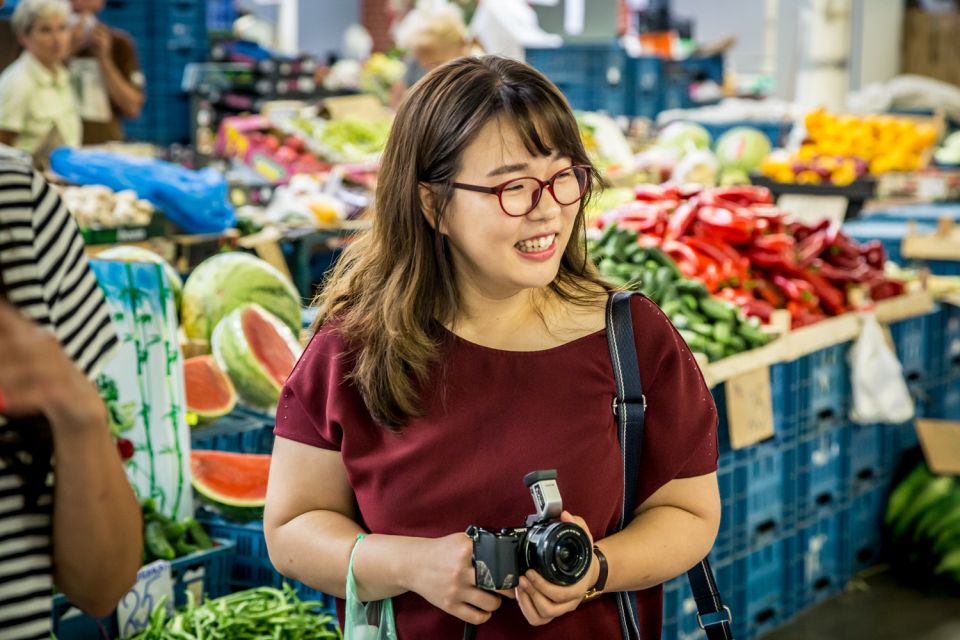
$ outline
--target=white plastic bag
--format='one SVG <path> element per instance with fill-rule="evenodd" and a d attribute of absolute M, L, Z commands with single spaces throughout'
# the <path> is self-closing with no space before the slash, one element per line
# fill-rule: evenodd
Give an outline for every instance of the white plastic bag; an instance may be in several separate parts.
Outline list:
<path fill-rule="evenodd" d="M 848 355 L 851 368 L 851 378 L 853 401 L 850 417 L 855 422 L 861 424 L 883 423 L 896 424 L 902 423 L 915 416 L 914 403 L 903 375 L 901 363 L 886 341 L 881 327 L 873 313 L 862 315 L 862 332 Z"/>

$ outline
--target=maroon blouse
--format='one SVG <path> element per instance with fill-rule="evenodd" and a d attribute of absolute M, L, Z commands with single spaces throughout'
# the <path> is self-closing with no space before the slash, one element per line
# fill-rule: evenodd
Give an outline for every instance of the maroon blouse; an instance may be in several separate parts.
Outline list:
<path fill-rule="evenodd" d="M 489 527 L 520 526 L 534 508 L 522 476 L 531 470 L 556 468 L 565 509 L 586 520 L 596 540 L 614 532 L 622 493 L 622 470 L 612 405 L 616 389 L 604 330 L 554 348 L 532 352 L 503 351 L 479 346 L 448 333 L 443 346 L 443 371 L 424 399 L 426 416 L 412 420 L 396 435 L 374 423 L 355 387 L 345 381 L 350 366 L 344 342 L 334 326 L 327 325 L 314 337 L 284 388 L 277 412 L 276 435 L 313 446 L 340 451 L 367 531 L 385 534 L 439 538 L 474 524 Z M 635 295 L 632 308 L 639 363 L 648 403 L 638 499 L 644 500 L 672 479 L 709 474 L 717 469 L 716 408 L 692 354 L 666 317 L 652 302 Z M 478 639 L 621 637 L 615 598 L 605 595 L 541 627 L 530 627 L 515 602 L 508 599 L 478 631 Z M 463 624 L 412 592 L 393 599 L 400 639 L 462 638 Z M 661 638 L 662 595 L 659 587 L 639 593 L 643 638 Z"/>

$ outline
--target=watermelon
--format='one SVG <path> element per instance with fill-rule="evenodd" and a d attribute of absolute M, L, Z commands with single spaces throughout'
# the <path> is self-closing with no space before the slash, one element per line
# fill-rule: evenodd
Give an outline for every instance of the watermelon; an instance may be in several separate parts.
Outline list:
<path fill-rule="evenodd" d="M 750 172 L 756 169 L 771 151 L 771 145 L 769 139 L 764 133 L 757 129 L 750 127 L 735 127 L 724 133 L 718 140 L 715 152 L 721 164 L 722 169 L 732 168 Z"/>
<path fill-rule="evenodd" d="M 235 389 L 230 379 L 218 365 L 212 356 L 207 355 L 188 358 L 184 363 L 184 373 L 187 409 L 198 417 L 200 421 L 214 420 L 232 411 L 236 404 L 237 396 Z"/>
<path fill-rule="evenodd" d="M 245 303 L 257 303 L 268 309 L 297 335 L 302 327 L 300 295 L 288 278 L 273 266 L 249 253 L 233 252 L 216 255 L 201 263 L 188 278 L 183 290 L 181 321 L 187 337 L 191 339 L 209 341 L 214 328 L 222 318 Z"/>
<path fill-rule="evenodd" d="M 123 262 L 158 264 L 162 266 L 169 282 L 174 298 L 176 307 L 179 311 L 182 297 L 183 282 L 179 274 L 173 266 L 156 253 L 147 249 L 133 246 L 116 246 L 97 253 L 95 259 Z"/>
<path fill-rule="evenodd" d="M 276 404 L 283 384 L 294 368 L 300 353 L 300 346 L 290 329 L 277 318 L 258 304 L 252 303 L 240 307 L 224 317 L 214 330 L 211 345 L 218 363 L 231 378 L 240 396 L 246 403 L 258 408 L 269 408 Z"/>
<path fill-rule="evenodd" d="M 271 456 L 266 454 L 250 454 L 204 450 L 192 450 L 190 460 L 190 464 L 193 487 L 202 499 L 222 515 L 231 519 L 243 521 L 261 518 L 265 503 Z"/>

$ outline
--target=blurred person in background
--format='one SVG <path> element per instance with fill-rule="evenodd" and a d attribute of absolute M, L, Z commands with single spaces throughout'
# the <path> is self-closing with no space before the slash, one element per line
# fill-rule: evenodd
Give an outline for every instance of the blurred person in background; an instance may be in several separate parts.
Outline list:
<path fill-rule="evenodd" d="M 396 46 L 409 52 L 406 76 L 391 88 L 391 105 L 396 109 L 407 89 L 422 77 L 429 71 L 449 61 L 472 53 L 471 39 L 460 8 L 450 4 L 439 4 L 430 1 L 418 3 L 417 7 L 408 13 L 397 26 L 395 32 Z"/>
<path fill-rule="evenodd" d="M 139 116 L 145 101 L 144 91 L 145 79 L 140 67 L 134 42 L 127 32 L 112 28 L 98 20 L 97 15 L 104 8 L 105 0 L 72 0 L 74 15 L 71 31 L 71 57 L 69 67 L 83 124 L 83 144 L 88 145 L 123 140 L 122 119 L 134 119 Z"/>
<path fill-rule="evenodd" d="M 67 0 L 21 0 L 12 16 L 12 26 L 17 38 L 24 50 L 13 64 L 0 75 L 0 143 L 16 147 L 32 155 L 41 154 L 58 145 L 80 146 L 82 133 L 81 122 L 72 90 L 69 73 L 63 64 L 69 53 L 70 38 L 68 25 L 71 9 Z"/>

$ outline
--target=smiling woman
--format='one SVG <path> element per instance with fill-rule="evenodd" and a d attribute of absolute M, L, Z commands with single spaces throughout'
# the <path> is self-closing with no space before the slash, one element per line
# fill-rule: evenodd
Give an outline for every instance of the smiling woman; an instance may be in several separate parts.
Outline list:
<path fill-rule="evenodd" d="M 454 638 L 469 624 L 482 626 L 483 639 L 618 637 L 627 627 L 612 591 L 639 591 L 636 626 L 644 638 L 660 637 L 660 584 L 696 564 L 711 546 L 719 521 L 715 408 L 691 353 L 664 315 L 651 302 L 635 298 L 632 310 L 637 353 L 649 401 L 635 519 L 621 531 L 618 526 L 623 490 L 621 455 L 611 405 L 616 388 L 604 328 L 607 291 L 586 256 L 583 211 L 596 183 L 570 108 L 558 89 L 534 69 L 515 61 L 490 56 L 457 59 L 430 72 L 413 89 L 398 112 L 381 164 L 372 229 L 348 247 L 319 297 L 316 333 L 285 387 L 280 399 L 264 526 L 271 559 L 283 574 L 344 597 L 349 561 L 361 600 L 392 599 L 399 638 Z M 520 479 L 536 469 L 555 469 L 566 509 L 559 519 L 584 531 L 596 556 L 576 584 L 557 585 L 532 568 L 522 575 L 515 590 L 490 592 L 477 586 L 467 526 L 515 527 L 529 511 L 529 496 Z"/>

